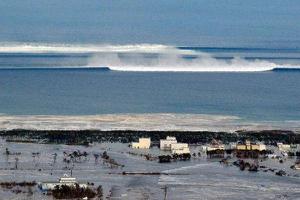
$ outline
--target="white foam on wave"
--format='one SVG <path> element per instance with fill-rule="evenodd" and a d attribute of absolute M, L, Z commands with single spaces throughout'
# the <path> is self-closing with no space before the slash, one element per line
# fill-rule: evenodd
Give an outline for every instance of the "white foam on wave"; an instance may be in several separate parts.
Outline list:
<path fill-rule="evenodd" d="M 108 53 L 115 52 L 120 53 L 124 52 L 124 53 L 128 52 L 145 53 L 158 53 L 166 51 L 172 51 L 173 47 L 168 46 L 159 44 L 140 44 L 118 45 L 113 45 L 105 44 L 101 45 L 83 44 L 58 44 L 36 43 L 0 43 L 0 53 Z"/>
<path fill-rule="evenodd" d="M 232 59 L 216 59 L 211 54 L 193 50 L 191 49 L 181 49 L 174 46 L 158 44 L 138 44 L 118 45 L 102 44 L 104 45 L 81 44 L 55 44 L 33 43 L 0 43 L 0 53 L 82 53 L 91 53 L 93 56 L 88 61 L 86 67 L 107 67 L 112 70 L 121 71 L 161 72 L 243 72 L 269 71 L 279 67 L 279 66 L 272 62 L 265 60 L 247 60 L 239 57 L 235 57 Z M 280 67 L 281 68 L 291 68 L 291 66 Z M 191 56 L 194 58 L 187 58 L 187 56 Z"/>
<path fill-rule="evenodd" d="M 121 56 L 115 52 L 103 54 L 95 54 L 90 60 L 88 64 L 90 66 L 104 66 L 117 71 L 158 72 L 246 72 L 269 71 L 275 69 L 278 64 L 263 60 L 246 60 L 239 57 L 235 57 L 232 59 L 227 60 L 214 58 L 211 54 L 192 50 L 184 50 L 169 46 L 163 50 L 165 51 L 157 52 L 159 54 L 151 57 L 139 54 L 132 54 L 124 56 Z M 192 56 L 192 58 L 187 58 L 187 56 Z"/>
<path fill-rule="evenodd" d="M 177 57 L 178 58 L 165 58 L 161 59 L 155 64 L 146 65 L 138 64 L 130 64 L 121 62 L 117 64 L 107 64 L 103 65 L 101 60 L 99 66 L 108 66 L 111 70 L 120 71 L 155 72 L 248 72 L 269 71 L 273 70 L 276 66 L 276 64 L 265 61 L 247 61 L 243 59 L 239 58 L 235 58 L 229 61 L 219 60 L 209 57 L 197 59 L 190 61 L 185 60 Z"/>

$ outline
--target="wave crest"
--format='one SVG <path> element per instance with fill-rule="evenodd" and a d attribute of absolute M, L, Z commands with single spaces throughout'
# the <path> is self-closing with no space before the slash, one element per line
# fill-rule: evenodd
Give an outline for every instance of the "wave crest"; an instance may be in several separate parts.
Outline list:
<path fill-rule="evenodd" d="M 118 45 L 111 45 L 107 44 L 99 45 L 94 45 L 86 44 L 88 45 L 66 44 L 56 44 L 34 43 L 0 43 L 0 53 L 99 53 L 120 52 L 124 52 L 124 53 L 128 52 L 145 53 L 158 52 L 162 52 L 168 49 L 173 49 L 169 46 L 157 44 L 140 44 Z"/>
<path fill-rule="evenodd" d="M 277 65 L 271 62 L 263 60 L 247 60 L 239 57 L 235 57 L 232 59 L 227 60 L 214 58 L 211 54 L 192 50 L 183 50 L 173 47 L 169 47 L 160 52 L 152 52 L 152 55 L 132 53 L 125 56 L 121 56 L 117 53 L 95 54 L 90 60 L 88 64 L 90 66 L 104 66 L 117 71 L 131 71 L 154 72 L 165 72 L 169 71 L 174 72 L 244 72 L 267 71 L 274 69 Z"/>
<path fill-rule="evenodd" d="M 9 54 L 19 53 L 24 54 L 43 54 L 72 55 L 72 57 L 67 57 L 64 59 L 60 59 L 61 63 L 58 60 L 55 67 L 70 68 L 102 68 L 104 67 L 111 70 L 122 71 L 160 72 L 246 72 L 269 71 L 276 69 L 300 69 L 299 67 L 295 67 L 284 65 L 284 67 L 270 61 L 262 59 L 254 59 L 250 60 L 235 56 L 235 54 L 229 59 L 224 59 L 216 58 L 213 54 L 207 53 L 191 47 L 182 48 L 168 45 L 156 44 L 139 44 L 117 45 L 91 45 L 61 44 L 26 43 L 0 43 L 0 53 Z M 77 53 L 84 53 L 89 54 L 83 58 L 88 60 L 80 60 L 76 57 Z M 49 59 L 49 63 L 46 67 L 52 66 L 53 61 L 47 57 L 42 57 L 47 65 L 47 58 Z M 29 68 L 36 68 L 37 66 L 32 67 L 25 62 L 25 66 Z M 34 58 L 30 58 L 31 63 L 35 64 Z M 22 57 L 23 61 L 27 61 Z M 38 56 L 37 63 L 39 63 Z"/>

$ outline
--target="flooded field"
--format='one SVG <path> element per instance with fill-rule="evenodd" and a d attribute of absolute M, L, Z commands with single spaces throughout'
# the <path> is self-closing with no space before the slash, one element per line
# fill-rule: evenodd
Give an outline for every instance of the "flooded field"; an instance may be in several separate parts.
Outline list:
<path fill-rule="evenodd" d="M 242 171 L 237 167 L 231 164 L 226 165 L 220 163 L 221 158 L 209 159 L 200 150 L 200 146 L 190 146 L 191 153 L 197 153 L 188 161 L 178 161 L 167 163 L 159 163 L 156 157 L 161 154 L 165 153 L 154 147 L 148 150 L 132 149 L 127 144 L 117 143 L 96 143 L 88 147 L 75 145 L 20 143 L 7 142 L 0 140 L 0 182 L 17 182 L 28 181 L 43 182 L 54 181 L 66 174 L 76 177 L 79 182 L 92 183 L 96 186 L 103 185 L 104 198 L 113 199 L 197 199 L 240 199 L 300 199 L 300 171 L 290 169 L 296 158 L 285 158 L 282 164 L 276 159 L 259 159 L 259 165 L 274 169 L 274 171 L 270 171 L 261 169 L 257 172 Z M 45 194 L 36 186 L 30 189 L 24 188 L 19 192 L 6 188 L 0 187 L 0 199 L 53 199 Z M 120 166 L 112 166 L 96 155 L 102 155 L 104 151 Z M 68 160 L 68 155 L 75 151 L 84 155 L 72 161 Z M 276 176 L 275 172 L 281 169 L 287 172 L 287 176 Z M 147 160 L 144 155 L 150 154 L 153 159 Z M 234 158 L 229 159 L 230 163 L 238 159 Z M 200 151 L 201 155 L 197 156 Z"/>

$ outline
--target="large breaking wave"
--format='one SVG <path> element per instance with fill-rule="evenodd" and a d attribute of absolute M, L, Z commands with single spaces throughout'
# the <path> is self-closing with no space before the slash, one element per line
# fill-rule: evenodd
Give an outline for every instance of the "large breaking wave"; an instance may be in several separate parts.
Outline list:
<path fill-rule="evenodd" d="M 119 71 L 168 72 L 166 71 L 179 72 L 250 72 L 291 69 L 300 69 L 298 66 L 291 66 L 287 64 L 283 66 L 265 59 L 246 59 L 233 53 L 230 57 L 222 58 L 218 58 L 211 53 L 201 51 L 194 48 L 179 48 L 174 46 L 155 44 L 143 44 L 121 45 L 81 45 L 59 44 L 24 44 L 16 43 L 14 44 L 0 44 L 0 54 L 5 54 L 6 57 L 9 54 L 22 54 L 22 56 L 29 54 L 47 55 L 54 54 L 58 57 L 62 55 L 72 55 L 73 60 L 72 65 L 68 66 L 68 61 L 64 60 L 62 64 L 56 64 L 55 69 L 60 67 L 64 68 L 102 68 Z M 86 54 L 86 63 L 81 62 L 76 65 L 75 59 L 77 54 Z M 46 66 L 51 68 L 51 63 Z"/>
<path fill-rule="evenodd" d="M 236 57 L 230 60 L 219 60 L 209 55 L 202 55 L 192 59 L 187 59 L 179 54 L 168 54 L 160 55 L 156 58 L 152 59 L 148 59 L 143 57 L 139 55 L 134 55 L 129 59 L 121 59 L 116 54 L 112 55 L 98 55 L 91 60 L 88 66 L 106 66 L 112 70 L 124 71 L 163 72 L 171 71 L 174 72 L 227 72 L 268 71 L 274 69 L 276 66 L 276 64 L 266 61 L 248 61 L 244 59 Z"/>

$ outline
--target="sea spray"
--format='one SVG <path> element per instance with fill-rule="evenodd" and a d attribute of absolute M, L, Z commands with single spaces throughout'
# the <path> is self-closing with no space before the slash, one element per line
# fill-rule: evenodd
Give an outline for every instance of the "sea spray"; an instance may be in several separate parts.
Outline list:
<path fill-rule="evenodd" d="M 178 48 L 169 46 L 162 51 L 145 54 L 139 53 L 128 53 L 124 55 L 117 52 L 95 53 L 89 61 L 88 66 L 108 67 L 112 70 L 121 71 L 132 71 L 155 72 L 165 72 L 169 71 L 174 72 L 244 72 L 267 71 L 274 69 L 277 64 L 263 60 L 248 60 L 238 57 L 233 57 L 233 59 L 227 60 L 214 58 L 211 54 L 192 50 L 182 50 Z"/>
<path fill-rule="evenodd" d="M 0 43 L 0 54 L 4 54 L 5 58 L 10 60 L 9 64 L 4 60 L 0 65 L 0 69 L 37 68 L 61 68 L 65 69 L 82 68 L 102 68 L 119 71 L 165 72 L 246 72 L 269 71 L 276 69 L 299 69 L 299 67 L 286 64 L 280 64 L 264 59 L 255 58 L 253 59 L 245 59 L 241 55 L 234 53 L 229 57 L 225 58 L 215 57 L 216 55 L 212 53 L 203 52 L 205 48 L 197 49 L 190 47 L 185 48 L 167 45 L 157 44 L 131 44 L 125 45 L 95 44 L 56 44 L 34 43 Z"/>

